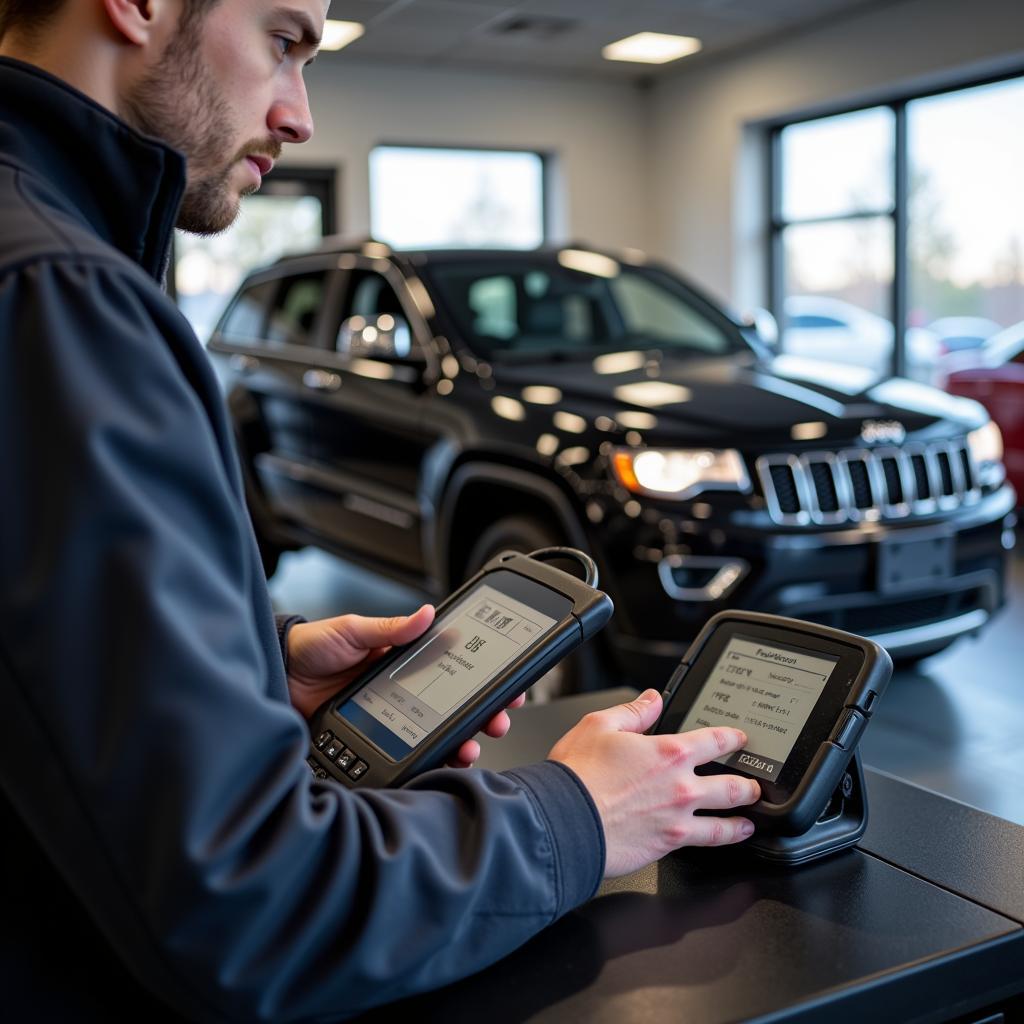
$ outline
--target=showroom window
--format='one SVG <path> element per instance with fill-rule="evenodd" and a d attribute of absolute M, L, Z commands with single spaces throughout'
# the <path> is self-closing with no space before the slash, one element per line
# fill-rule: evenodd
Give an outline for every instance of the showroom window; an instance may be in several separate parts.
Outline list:
<path fill-rule="evenodd" d="M 394 146 L 379 146 L 370 155 L 371 230 L 374 237 L 397 248 L 480 247 L 534 248 L 544 243 L 546 235 L 546 160 L 539 152 Z"/>
<path fill-rule="evenodd" d="M 1019 77 L 779 126 L 773 131 L 772 218 L 772 305 L 780 326 L 781 347 L 785 352 L 862 366 L 883 374 L 896 372 L 923 381 L 939 380 L 964 350 L 979 349 L 1002 330 L 1024 321 L 1024 193 L 1017 182 L 1024 157 L 1024 133 L 1012 130 L 1024 108 L 1024 79 Z"/>
<path fill-rule="evenodd" d="M 175 235 L 175 257 L 172 290 L 180 308 L 201 340 L 207 340 L 229 300 L 246 274 L 256 268 L 269 265 L 282 255 L 314 248 L 323 237 L 335 231 L 334 215 L 335 173 L 333 169 L 276 168 L 265 180 L 259 192 L 243 198 L 238 219 L 226 232 L 210 237 L 192 235 L 179 231 Z"/>

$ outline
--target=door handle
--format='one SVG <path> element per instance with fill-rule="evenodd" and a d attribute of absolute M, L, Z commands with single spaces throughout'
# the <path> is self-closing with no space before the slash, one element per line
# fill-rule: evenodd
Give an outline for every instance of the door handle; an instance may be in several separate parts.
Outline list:
<path fill-rule="evenodd" d="M 305 386 L 313 390 L 332 392 L 336 391 L 341 387 L 342 381 L 338 374 L 318 369 L 311 369 L 304 372 L 302 380 Z"/>
<path fill-rule="evenodd" d="M 229 365 L 233 371 L 246 375 L 251 374 L 257 370 L 260 364 L 259 359 L 248 355 L 235 354 L 230 357 Z"/>

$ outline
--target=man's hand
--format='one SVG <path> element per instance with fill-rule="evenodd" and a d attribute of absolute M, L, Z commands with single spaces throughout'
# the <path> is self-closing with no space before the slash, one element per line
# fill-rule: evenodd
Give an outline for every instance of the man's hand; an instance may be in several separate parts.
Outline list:
<path fill-rule="evenodd" d="M 606 846 L 605 878 L 633 872 L 679 847 L 724 845 L 741 841 L 754 832 L 752 823 L 743 817 L 695 817 L 697 809 L 724 810 L 754 803 L 761 796 L 759 783 L 736 775 L 696 776 L 695 767 L 742 748 L 748 740 L 742 731 L 730 728 L 705 728 L 682 734 L 650 736 L 642 735 L 658 718 L 663 704 L 657 690 L 647 690 L 632 702 L 589 714 L 557 743 L 548 756 L 573 768 L 594 799 L 604 827 Z"/>
<path fill-rule="evenodd" d="M 292 703 L 307 720 L 323 702 L 359 675 L 394 646 L 409 643 L 421 635 L 434 621 L 434 607 L 425 605 L 412 615 L 378 618 L 348 615 L 293 626 L 288 634 L 289 692 Z M 466 740 L 451 763 L 454 767 L 469 767 L 480 757 L 480 747 L 476 740 Z M 484 731 L 489 737 L 500 738 L 508 731 L 511 721 L 503 709 L 491 719 Z M 509 706 L 516 707 L 523 703 L 523 695 Z"/>

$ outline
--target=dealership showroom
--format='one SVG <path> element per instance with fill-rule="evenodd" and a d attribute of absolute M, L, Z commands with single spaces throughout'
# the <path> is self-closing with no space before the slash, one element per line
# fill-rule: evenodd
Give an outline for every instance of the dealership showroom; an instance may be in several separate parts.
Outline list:
<path fill-rule="evenodd" d="M 0 482 L 8 512 L 0 548 L 0 683 L 4 697 L 0 822 L 5 837 L 0 1018 L 11 1023 L 392 1021 L 980 1024 L 1024 1022 L 1024 535 L 1017 522 L 1024 489 L 1024 2 L 1016 0 L 100 0 L 0 1 L 0 388 Z"/>

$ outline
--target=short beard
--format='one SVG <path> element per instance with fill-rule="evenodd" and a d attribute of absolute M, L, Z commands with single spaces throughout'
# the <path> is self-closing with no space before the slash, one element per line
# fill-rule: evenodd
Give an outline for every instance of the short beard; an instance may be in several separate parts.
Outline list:
<path fill-rule="evenodd" d="M 188 161 L 189 173 L 197 176 L 188 183 L 178 214 L 177 227 L 202 236 L 216 234 L 228 228 L 238 216 L 240 202 L 232 193 L 229 180 L 237 159 L 224 167 L 221 140 L 235 136 L 233 115 L 229 104 L 219 95 L 216 84 L 203 64 L 200 52 L 202 18 L 185 13 L 179 30 L 154 68 L 137 83 L 125 100 L 125 119 L 140 131 L 161 140 L 182 152 Z M 267 152 L 267 146 L 263 145 L 258 152 Z"/>

